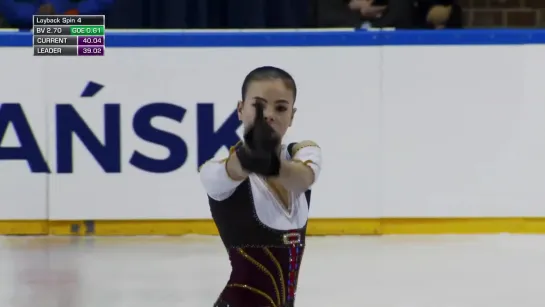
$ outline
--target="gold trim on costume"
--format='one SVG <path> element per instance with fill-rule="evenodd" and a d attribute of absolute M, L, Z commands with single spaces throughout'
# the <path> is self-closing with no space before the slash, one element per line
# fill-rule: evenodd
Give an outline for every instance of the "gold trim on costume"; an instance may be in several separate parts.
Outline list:
<path fill-rule="evenodd" d="M 290 161 L 293 161 L 291 162 L 303 164 L 305 166 L 310 169 L 314 172 L 315 171 L 311 168 L 309 164 L 313 164 L 317 166 L 317 165 L 314 161 L 310 160 L 307 160 L 303 161 L 298 159 L 294 159 Z"/>
<path fill-rule="evenodd" d="M 229 150 L 229 154 L 227 158 L 224 158 L 218 161 L 215 162 L 219 163 L 223 163 L 227 164 L 227 162 L 231 155 L 235 152 L 236 148 L 241 142 L 239 141 L 238 143 L 233 146 L 231 146 Z M 200 166 L 198 168 L 198 172 L 200 172 L 203 166 L 207 163 L 213 161 L 213 159 L 210 159 L 205 162 Z M 228 172 L 229 177 L 232 179 L 233 179 L 229 174 Z"/>
<path fill-rule="evenodd" d="M 277 299 L 278 305 L 281 305 L 281 300 L 277 282 L 276 281 L 276 280 L 270 271 L 263 265 L 246 253 L 242 248 L 238 248 L 237 251 L 246 259 L 253 264 L 270 278 L 273 284 L 273 285 Z"/>
<path fill-rule="evenodd" d="M 290 199 L 290 194 L 288 190 L 280 184 L 276 182 L 269 178 L 264 178 L 265 183 L 274 195 L 283 205 L 288 212 L 291 211 L 291 207 L 292 205 Z"/>
<path fill-rule="evenodd" d="M 247 285 L 241 284 L 228 284 L 227 287 L 231 287 L 238 288 L 246 289 L 256 294 L 260 295 L 266 299 L 268 300 L 271 305 L 271 307 L 276 307 L 281 306 L 276 304 L 275 304 L 272 298 L 264 292 L 260 290 Z"/>
<path fill-rule="evenodd" d="M 306 147 L 319 147 L 315 142 L 308 140 L 297 143 L 297 144 L 294 145 L 292 151 L 291 156 L 294 157 L 298 151 Z"/>
<path fill-rule="evenodd" d="M 283 242 L 284 244 L 288 245 L 299 244 L 301 241 L 301 234 L 299 233 L 287 233 L 282 236 Z"/>
<path fill-rule="evenodd" d="M 310 163 L 311 164 L 316 164 L 315 162 L 311 160 L 307 160 L 303 161 L 298 159 L 292 159 L 291 161 L 296 163 L 300 163 L 308 167 Z"/>
<path fill-rule="evenodd" d="M 313 176 L 313 183 L 316 179 L 315 177 L 316 175 L 316 174 L 314 170 L 310 165 L 311 164 L 317 165 L 314 161 L 310 160 L 306 160 L 304 161 L 297 159 L 290 160 L 295 163 L 299 163 L 303 165 L 312 172 Z"/>
<path fill-rule="evenodd" d="M 265 247 L 264 250 L 265 252 L 274 263 L 278 270 L 279 279 L 281 283 L 282 300 L 282 304 L 286 302 L 286 292 L 284 282 L 285 284 L 282 267 L 277 259 L 267 247 Z"/>
<path fill-rule="evenodd" d="M 237 142 L 234 146 L 232 146 L 230 147 L 229 152 L 230 155 L 234 153 L 235 152 L 237 147 L 241 144 L 242 144 L 242 141 Z"/>
<path fill-rule="evenodd" d="M 226 158 L 221 160 L 221 163 L 224 163 L 225 171 L 228 177 L 233 181 L 241 181 L 236 179 L 229 173 L 228 166 L 228 162 L 231 156 L 230 154 L 229 157 Z"/>
<path fill-rule="evenodd" d="M 229 178 L 234 181 L 241 181 L 239 180 L 234 178 L 229 172 L 227 166 L 227 164 L 232 155 L 235 153 L 236 149 L 236 148 L 241 142 L 239 141 L 238 143 L 233 146 L 230 147 L 229 152 L 229 156 L 226 158 L 221 160 L 222 163 L 225 163 L 225 170 Z"/>

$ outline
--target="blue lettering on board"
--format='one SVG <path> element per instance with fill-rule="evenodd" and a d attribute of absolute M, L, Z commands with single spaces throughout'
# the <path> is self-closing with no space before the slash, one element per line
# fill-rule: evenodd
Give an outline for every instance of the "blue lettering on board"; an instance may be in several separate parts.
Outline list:
<path fill-rule="evenodd" d="M 153 126 L 151 121 L 157 118 L 165 118 L 181 125 L 187 116 L 196 116 L 197 121 L 196 134 L 197 144 L 189 144 L 196 147 L 197 157 L 195 162 L 197 167 L 213 157 L 224 146 L 228 148 L 236 144 L 240 139 L 236 132 L 241 124 L 234 110 L 216 131 L 214 119 L 214 103 L 197 103 L 197 114 L 189 114 L 185 108 L 176 104 L 167 102 L 151 102 L 139 108 L 132 117 L 132 130 L 137 137 L 144 141 L 164 147 L 170 152 L 166 158 L 150 157 L 134 149 L 128 156 L 121 153 L 129 149 L 121 147 L 121 111 L 122 105 L 118 103 L 105 103 L 103 109 L 104 135 L 98 136 L 88 125 L 72 104 L 55 104 L 56 164 L 56 173 L 74 173 L 73 143 L 77 138 L 106 173 L 122 173 L 123 156 L 130 157 L 127 163 L 145 172 L 156 173 L 166 173 L 176 171 L 188 161 L 188 144 L 176 131 L 166 131 Z M 21 104 L 14 102 L 0 103 L 0 160 L 26 160 L 32 173 L 48 173 L 52 171 L 45 158 L 43 151 L 35 137 L 32 125 L 29 121 Z M 105 86 L 94 82 L 88 82 L 80 97 L 95 97 Z M 11 124 L 19 142 L 19 146 L 9 147 L 2 145 L 7 131 Z"/>

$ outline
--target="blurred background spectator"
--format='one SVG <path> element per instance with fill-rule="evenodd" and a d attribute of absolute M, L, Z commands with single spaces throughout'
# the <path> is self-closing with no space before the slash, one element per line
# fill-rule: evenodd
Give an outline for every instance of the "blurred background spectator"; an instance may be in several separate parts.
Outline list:
<path fill-rule="evenodd" d="M 462 10 L 454 0 L 336 0 L 315 0 L 317 11 L 317 22 L 319 27 L 361 27 L 411 29 L 427 29 L 462 28 Z"/>
<path fill-rule="evenodd" d="M 313 26 L 310 16 L 310 0 L 157 0 L 0 0 L 0 15 L 3 20 L 2 25 L 5 27 L 28 28 L 32 27 L 32 14 L 107 14 L 107 27 L 129 29 L 133 28 L 162 29 L 197 29 L 258 28 L 307 28 Z"/>
<path fill-rule="evenodd" d="M 470 28 L 497 27 L 545 27 L 545 0 L 345 0 L 0 0 L 0 27 L 28 28 L 32 26 L 31 15 L 37 14 L 106 14 L 108 28 L 135 29 L 247 29 L 270 28 L 362 27 L 380 27 L 440 29 L 465 27 Z"/>
<path fill-rule="evenodd" d="M 146 28 L 163 29 L 167 28 L 174 29 L 227 29 L 231 28 L 240 29 L 275 28 L 298 28 L 313 27 L 312 22 L 309 17 L 309 0 L 169 0 L 116 0 L 108 16 L 108 27 L 113 28 L 141 27 Z"/>
<path fill-rule="evenodd" d="M 468 27 L 477 28 L 504 27 L 519 28 L 538 28 L 545 27 L 545 0 L 458 0 L 460 5 L 464 8 L 464 17 L 465 23 Z"/>

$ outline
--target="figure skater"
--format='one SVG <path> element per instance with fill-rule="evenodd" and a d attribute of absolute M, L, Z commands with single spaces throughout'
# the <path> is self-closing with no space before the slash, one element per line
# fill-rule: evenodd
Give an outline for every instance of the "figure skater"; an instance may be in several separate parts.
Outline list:
<path fill-rule="evenodd" d="M 200 179 L 207 193 L 212 216 L 229 255 L 232 271 L 226 286 L 215 303 L 213 307 L 293 307 L 297 288 L 297 282 L 304 250 L 311 192 L 310 188 L 316 181 L 320 173 L 322 160 L 320 148 L 314 142 L 306 141 L 284 145 L 281 141 L 287 130 L 291 126 L 295 112 L 294 104 L 297 92 L 296 84 L 291 75 L 279 68 L 267 66 L 255 69 L 246 76 L 242 86 L 242 100 L 237 105 L 238 115 L 244 126 L 244 141 L 231 148 L 229 156 L 224 160 L 207 162 L 200 168 Z"/>

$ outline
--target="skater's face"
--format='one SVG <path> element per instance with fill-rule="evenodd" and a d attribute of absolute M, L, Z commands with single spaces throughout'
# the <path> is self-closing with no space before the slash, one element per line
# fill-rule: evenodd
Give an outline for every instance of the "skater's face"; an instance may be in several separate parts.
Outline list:
<path fill-rule="evenodd" d="M 262 103 L 264 107 L 264 117 L 274 130 L 283 138 L 288 128 L 291 126 L 296 109 L 294 109 L 294 93 L 292 89 L 288 88 L 282 79 L 269 79 L 265 80 L 254 81 L 249 84 L 244 101 L 240 101 L 238 105 L 238 117 L 243 123 L 244 127 L 248 127 L 253 123 L 255 116 L 255 103 Z"/>

